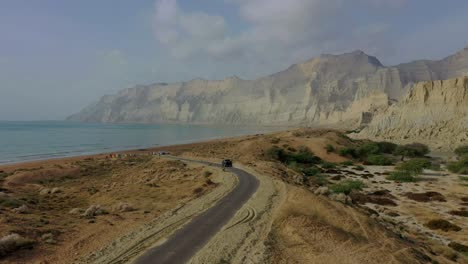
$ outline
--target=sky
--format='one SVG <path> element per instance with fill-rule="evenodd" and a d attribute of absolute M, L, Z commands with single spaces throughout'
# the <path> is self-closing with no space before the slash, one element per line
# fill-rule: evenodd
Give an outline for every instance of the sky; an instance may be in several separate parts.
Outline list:
<path fill-rule="evenodd" d="M 468 46 L 468 1 L 464 0 L 211 0 L 86 0 L 74 1 L 52 0 L 1 0 L 0 5 L 0 120 L 60 120 L 107 94 L 139 84 L 182 81 L 198 78 L 219 79 L 235 75 L 245 79 L 252 79 L 282 70 L 291 65 L 325 53 L 336 54 L 358 50 L 378 57 L 383 64 L 389 66 L 417 59 L 441 59 Z"/>

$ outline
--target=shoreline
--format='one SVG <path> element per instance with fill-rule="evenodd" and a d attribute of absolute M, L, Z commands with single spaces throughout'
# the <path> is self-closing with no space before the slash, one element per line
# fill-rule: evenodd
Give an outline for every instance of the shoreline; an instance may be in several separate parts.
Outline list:
<path fill-rule="evenodd" d="M 290 128 L 283 127 L 247 126 L 237 127 L 231 130 L 229 126 L 207 125 L 191 125 L 185 126 L 181 124 L 166 124 L 167 126 L 160 124 L 111 124 L 111 128 L 104 124 L 99 124 L 97 128 L 87 127 L 96 125 L 86 123 L 82 126 L 85 136 L 82 137 L 74 134 L 67 135 L 74 129 L 74 122 L 50 121 L 58 124 L 50 127 L 52 135 L 41 132 L 37 136 L 35 131 L 42 128 L 43 121 L 31 122 L 12 121 L 4 122 L 0 121 L 0 126 L 5 123 L 7 124 L 4 131 L 0 130 L 0 135 L 5 136 L 4 141 L 14 140 L 6 144 L 0 156 L 0 166 L 47 160 L 96 155 L 109 153 L 130 151 L 138 149 L 142 149 L 192 143 L 232 137 L 243 136 L 259 133 L 266 133 L 284 130 Z M 26 135 L 16 137 L 13 133 L 17 131 L 26 131 Z M 10 128 L 8 123 L 19 124 Z M 132 133 L 133 126 L 137 126 L 137 131 Z M 31 123 L 35 124 L 31 129 L 27 126 Z M 186 129 L 191 132 L 178 133 Z M 49 128 L 47 121 L 44 128 Z M 124 126 L 121 133 L 120 125 Z M 108 132 L 107 128 L 115 129 Z M 97 133 L 94 137 L 92 133 Z"/>
<path fill-rule="evenodd" d="M 200 144 L 218 140 L 225 140 L 240 137 L 250 136 L 258 134 L 264 134 L 278 132 L 280 131 L 269 131 L 267 132 L 259 132 L 255 134 L 248 134 L 229 136 L 210 137 L 204 138 L 187 140 L 183 140 L 172 143 L 166 145 L 162 145 L 158 144 L 151 146 L 142 146 L 139 148 L 127 148 L 111 150 L 107 150 L 102 152 L 90 153 L 86 153 L 75 155 L 68 155 L 52 156 L 36 159 L 31 159 L 21 160 L 9 162 L 4 162 L 0 161 L 0 169 L 3 169 L 14 166 L 19 166 L 24 165 L 29 167 L 29 165 L 36 164 L 53 162 L 66 161 L 73 161 L 80 160 L 88 158 L 97 157 L 104 157 L 108 155 L 117 153 L 134 154 L 146 152 L 151 152 L 160 150 L 164 148 L 169 148 L 194 144 Z M 36 155 L 42 155 L 41 153 Z"/>
<path fill-rule="evenodd" d="M 183 140 L 173 144 L 152 146 L 148 147 L 134 148 L 94 153 L 80 155 L 76 155 L 57 157 L 49 157 L 42 159 L 27 160 L 15 162 L 1 163 L 0 161 L 0 170 L 11 171 L 20 168 L 34 168 L 42 165 L 53 164 L 60 162 L 69 162 L 78 161 L 90 158 L 104 158 L 109 155 L 118 153 L 123 154 L 142 154 L 151 155 L 152 152 L 163 150 L 173 150 L 179 148 L 183 148 L 190 147 L 194 145 L 202 144 L 222 140 L 228 140 L 240 137 L 244 137 L 274 133 L 279 131 L 270 131 L 266 132 L 261 132 L 254 134 L 250 134 L 222 137 L 224 136 L 189 140 Z"/>

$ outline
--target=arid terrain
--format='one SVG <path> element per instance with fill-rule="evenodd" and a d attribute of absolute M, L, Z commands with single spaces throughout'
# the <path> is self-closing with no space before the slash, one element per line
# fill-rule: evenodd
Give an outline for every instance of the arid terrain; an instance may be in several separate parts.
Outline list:
<path fill-rule="evenodd" d="M 7 166 L 2 169 L 6 175 L 2 181 L 0 225 L 0 232 L 4 234 L 15 233 L 28 240 L 27 248 L 32 247 L 32 250 L 23 250 L 9 257 L 2 259 L 5 263 L 71 263 L 111 243 L 122 235 L 127 233 L 172 209 L 197 197 L 202 196 L 218 185 L 212 181 L 220 177 L 215 169 L 206 170 L 200 165 L 183 163 L 179 161 L 164 160 L 141 154 L 140 155 L 111 159 L 100 156 L 67 160 L 30 163 L 32 164 Z M 2 255 L 7 254 L 7 248 L 1 250 Z"/>
<path fill-rule="evenodd" d="M 227 172 L 200 164 L 180 161 L 149 155 L 154 151 L 164 149 L 177 156 L 200 160 L 219 162 L 223 158 L 233 159 L 236 165 L 259 178 L 260 186 L 254 195 L 222 230 L 192 259 L 193 263 L 467 263 L 468 228 L 467 213 L 468 199 L 466 177 L 446 171 L 446 160 L 426 157 L 433 164 L 410 182 L 389 177 L 403 165 L 400 156 L 385 154 L 376 156 L 392 158 L 392 165 L 370 165 L 368 161 L 346 154 L 344 150 L 359 149 L 374 143 L 366 140 L 353 140 L 342 132 L 324 129 L 295 129 L 289 131 L 255 135 L 122 153 L 113 159 L 107 155 L 3 166 L 0 236 L 16 233 L 29 242 L 17 251 L 9 253 L 1 260 L 5 263 L 69 263 L 111 263 L 117 256 L 125 256 L 124 260 L 130 261 L 149 247 L 162 242 L 172 230 L 194 215 L 208 208 L 235 185 L 235 178 Z M 403 156 L 405 161 L 417 160 Z"/>

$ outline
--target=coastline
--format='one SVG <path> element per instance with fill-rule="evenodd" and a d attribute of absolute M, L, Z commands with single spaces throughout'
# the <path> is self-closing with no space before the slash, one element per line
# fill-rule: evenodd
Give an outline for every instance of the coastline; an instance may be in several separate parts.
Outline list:
<path fill-rule="evenodd" d="M 75 155 L 70 155 L 56 156 L 49 154 L 52 156 L 37 159 L 33 159 L 21 160 L 9 162 L 0 162 L 0 170 L 4 170 L 14 166 L 14 167 L 25 166 L 27 167 L 40 165 L 42 163 L 58 162 L 63 161 L 63 162 L 70 161 L 76 161 L 88 158 L 102 158 L 108 155 L 116 153 L 135 154 L 141 154 L 145 152 L 152 152 L 175 147 L 182 146 L 188 146 L 194 144 L 198 144 L 207 143 L 212 141 L 223 140 L 227 140 L 239 137 L 251 136 L 255 134 L 244 134 L 242 135 L 226 136 L 212 137 L 202 138 L 187 140 L 182 140 L 172 143 L 165 145 L 142 146 L 138 148 L 127 148 L 103 151 L 102 152 L 98 151 L 95 153 L 86 153 Z M 257 134 L 264 134 L 273 133 L 279 131 L 272 131 L 264 132 L 262 131 Z"/>
<path fill-rule="evenodd" d="M 0 137 L 4 141 L 0 155 L 0 166 L 36 161 L 82 156 L 86 156 L 116 152 L 131 151 L 137 149 L 143 149 L 206 141 L 230 137 L 243 136 L 252 134 L 277 131 L 287 129 L 282 127 L 244 126 L 239 127 L 191 125 L 159 124 L 93 124 L 56 121 L 18 122 L 0 122 Z"/>
<path fill-rule="evenodd" d="M 279 131 L 270 131 L 265 133 L 261 132 L 256 134 L 250 134 L 222 137 L 224 136 L 189 140 L 183 140 L 176 143 L 165 145 L 161 145 L 138 148 L 125 149 L 101 152 L 88 154 L 57 157 L 50 157 L 42 159 L 28 160 L 20 161 L 16 162 L 0 163 L 0 169 L 8 172 L 20 168 L 29 169 L 42 166 L 40 165 L 50 165 L 62 162 L 74 162 L 91 158 L 97 158 L 101 159 L 112 154 L 120 153 L 121 154 L 149 155 L 153 152 L 164 150 L 175 151 L 182 148 L 191 148 L 196 145 L 213 142 L 224 140 L 230 140 L 241 137 L 246 137 L 255 135 L 275 133 Z"/>

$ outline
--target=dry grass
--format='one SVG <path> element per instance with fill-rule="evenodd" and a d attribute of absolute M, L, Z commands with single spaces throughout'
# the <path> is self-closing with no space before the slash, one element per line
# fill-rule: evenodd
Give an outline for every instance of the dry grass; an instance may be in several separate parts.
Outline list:
<path fill-rule="evenodd" d="M 215 172 L 208 176 L 203 176 L 204 166 L 187 165 L 179 161 L 165 160 L 144 155 L 113 160 L 98 156 L 91 158 L 74 159 L 61 161 L 45 161 L 39 166 L 21 168 L 22 165 L 10 166 L 4 172 L 9 174 L 3 181 L 4 194 L 0 196 L 0 222 L 0 234 L 19 233 L 28 241 L 37 241 L 33 250 L 17 254 L 13 250 L 4 261 L 10 263 L 40 261 L 47 261 L 51 263 L 71 263 L 79 255 L 88 254 L 97 249 L 110 243 L 124 232 L 128 232 L 170 209 L 182 201 L 187 201 L 205 193 L 216 187 L 211 181 L 211 177 L 217 176 Z M 193 193 L 196 186 L 203 186 L 203 192 Z M 46 234 L 53 234 L 53 239 L 41 239 Z M 21 210 L 22 206 L 27 207 L 27 211 Z"/>

